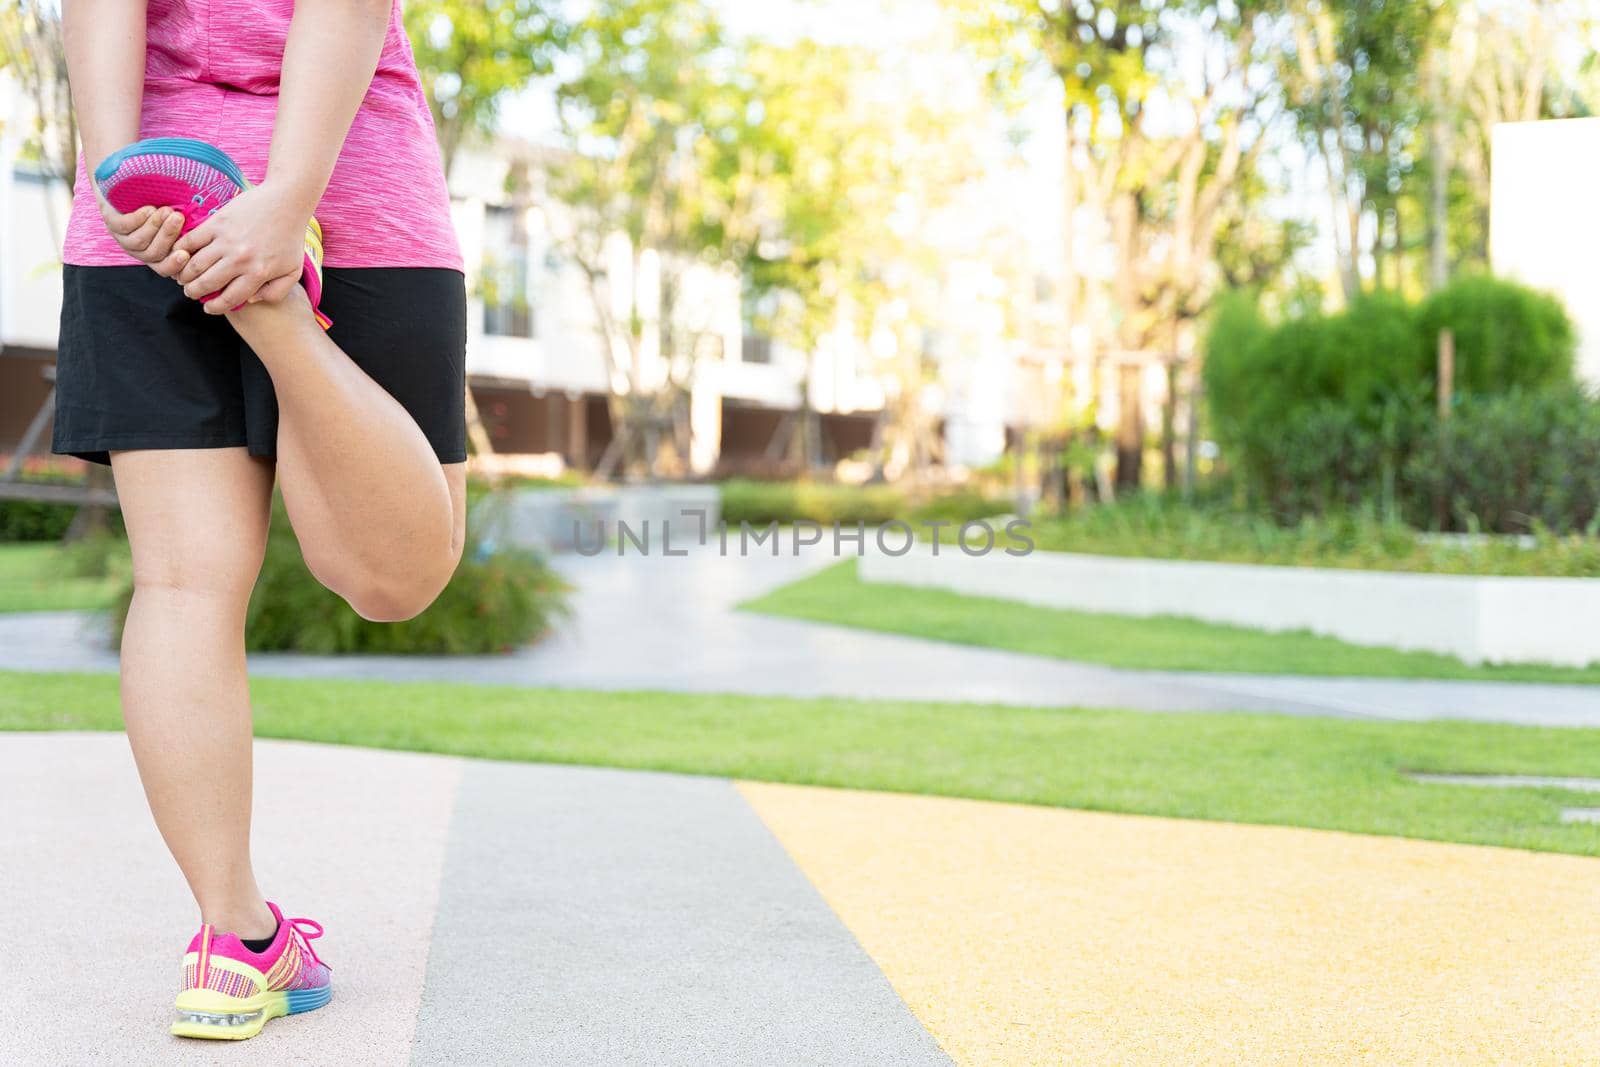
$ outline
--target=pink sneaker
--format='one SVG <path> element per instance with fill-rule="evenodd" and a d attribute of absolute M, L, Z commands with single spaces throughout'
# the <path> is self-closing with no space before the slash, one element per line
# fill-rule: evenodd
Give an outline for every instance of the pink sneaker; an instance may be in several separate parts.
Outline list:
<path fill-rule="evenodd" d="M 183 988 L 176 1000 L 176 1016 L 170 1032 L 181 1037 L 242 1040 L 257 1035 L 268 1019 L 321 1007 L 331 999 L 330 968 L 320 960 L 309 942 L 322 936 L 322 925 L 304 918 L 285 918 L 276 904 L 266 902 L 279 925 L 272 944 L 260 954 L 249 950 L 233 933 L 217 932 L 211 924 L 204 925 L 191 941 L 183 961 Z"/>

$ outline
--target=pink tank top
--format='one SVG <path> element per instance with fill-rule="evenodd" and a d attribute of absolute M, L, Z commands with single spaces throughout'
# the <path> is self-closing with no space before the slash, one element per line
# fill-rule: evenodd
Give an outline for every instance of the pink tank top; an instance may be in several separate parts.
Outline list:
<path fill-rule="evenodd" d="M 331 267 L 437 267 L 463 269 L 433 124 L 401 18 L 400 0 L 393 0 L 388 30 L 376 72 L 353 123 L 316 214 L 325 234 L 325 264 Z M 253 183 L 264 178 L 277 105 L 282 57 L 295 0 L 148 0 L 147 59 L 140 137 L 183 136 L 207 141 L 225 150 Z M 94 266 L 135 264 L 108 235 L 80 158 L 73 208 L 66 236 L 64 258 L 67 264 Z"/>

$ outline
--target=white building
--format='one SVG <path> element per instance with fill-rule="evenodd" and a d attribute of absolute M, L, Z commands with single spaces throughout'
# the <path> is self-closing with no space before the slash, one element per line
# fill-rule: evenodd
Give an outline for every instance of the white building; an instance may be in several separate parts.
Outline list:
<path fill-rule="evenodd" d="M 1559 296 L 1577 326 L 1579 337 L 1578 374 L 1590 385 L 1600 385 L 1600 263 L 1595 256 L 1600 244 L 1600 201 L 1594 194 L 1596 175 L 1600 175 L 1600 117 L 1501 124 L 1493 129 L 1490 252 L 1494 271 Z"/>
<path fill-rule="evenodd" d="M 637 286 L 646 323 L 643 377 L 664 376 L 667 364 L 648 339 L 656 336 L 660 263 L 649 253 L 639 258 L 640 279 L 626 240 L 615 238 L 606 249 L 607 286 L 597 295 L 562 243 L 571 216 L 563 204 L 546 194 L 544 174 L 556 155 L 549 148 L 503 141 L 492 152 L 462 153 L 451 170 L 454 216 L 466 259 L 471 300 L 468 366 L 483 419 L 498 451 L 556 452 L 576 466 L 593 466 L 611 435 L 605 398 L 629 387 L 608 356 L 595 305 L 596 298 L 614 300 L 609 313 L 624 320 L 631 310 L 621 300 Z M 690 393 L 692 470 L 699 474 L 763 460 L 786 415 L 798 409 L 808 369 L 805 355 L 750 333 L 744 320 L 739 280 L 733 274 L 698 265 L 684 273 L 678 307 L 682 325 L 700 335 L 703 353 L 695 365 Z M 864 346 L 850 342 L 840 331 L 822 342 L 810 366 L 810 404 L 821 416 L 826 458 L 837 459 L 868 445 L 886 395 Z"/>

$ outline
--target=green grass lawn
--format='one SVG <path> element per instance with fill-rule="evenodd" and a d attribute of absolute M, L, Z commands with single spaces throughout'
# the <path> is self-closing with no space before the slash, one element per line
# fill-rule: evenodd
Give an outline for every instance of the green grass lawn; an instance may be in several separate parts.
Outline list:
<path fill-rule="evenodd" d="M 75 554 L 52 543 L 24 543 L 20 544 L 0 544 L 0 612 L 53 611 L 99 609 L 109 605 L 124 580 L 125 560 L 119 557 L 114 563 L 111 577 L 82 577 L 74 572 Z"/>
<path fill-rule="evenodd" d="M 1279 633 L 1170 617 L 1149 619 L 1061 610 L 923 588 L 861 582 L 854 561 L 847 561 L 742 605 L 746 610 L 812 621 L 1125 668 L 1190 671 L 1582 683 L 1600 684 L 1600 667 L 1568 668 L 1531 665 L 1469 666 L 1447 655 L 1360 646 L 1303 632 Z"/>
<path fill-rule="evenodd" d="M 1555 730 L 1459 722 L 1413 724 L 1251 715 L 1165 715 L 1124 712 L 647 693 L 600 693 L 450 685 L 267 679 L 254 682 L 257 733 L 266 736 L 514 760 L 640 768 L 761 780 L 1002 800 L 1061 807 L 1308 827 L 1600 855 L 1600 826 L 1560 824 L 1560 808 L 1585 805 L 1585 797 L 1548 790 L 1491 790 L 1412 783 L 1402 770 L 1592 776 L 1600 766 L 1600 730 Z M 112 676 L 0 673 L 0 730 L 118 729 L 117 682 Z"/>

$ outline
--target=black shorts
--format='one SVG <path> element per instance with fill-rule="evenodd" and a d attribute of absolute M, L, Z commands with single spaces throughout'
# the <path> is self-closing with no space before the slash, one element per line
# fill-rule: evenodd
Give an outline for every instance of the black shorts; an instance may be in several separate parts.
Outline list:
<path fill-rule="evenodd" d="M 106 464 L 112 451 L 246 447 L 253 456 L 275 456 L 278 413 L 275 393 L 267 370 L 224 317 L 206 314 L 199 303 L 184 296 L 178 285 L 145 267 L 65 266 L 52 451 Z M 328 336 L 412 414 L 443 464 L 466 459 L 464 407 L 466 300 L 463 274 L 439 268 L 327 268 L 320 306 L 334 322 Z"/>

